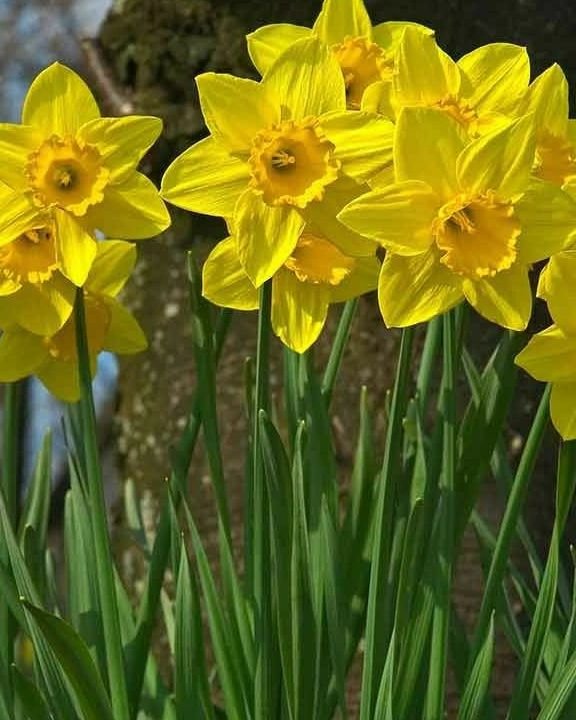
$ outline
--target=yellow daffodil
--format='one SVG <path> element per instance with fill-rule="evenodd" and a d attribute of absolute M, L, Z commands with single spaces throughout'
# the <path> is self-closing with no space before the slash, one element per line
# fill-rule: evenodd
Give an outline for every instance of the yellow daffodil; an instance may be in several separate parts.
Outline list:
<path fill-rule="evenodd" d="M 27 226 L 37 221 L 38 214 L 50 211 L 54 219 L 56 244 L 62 272 L 77 285 L 83 285 L 97 251 L 92 231 L 99 230 L 108 236 L 135 239 L 156 235 L 170 225 L 169 215 L 153 184 L 135 169 L 141 158 L 161 132 L 161 120 L 153 117 L 102 118 L 94 97 L 79 76 L 65 66 L 55 63 L 40 73 L 32 83 L 24 103 L 21 125 L 0 124 L 0 179 L 17 193 L 7 215 L 2 218 L 2 227 L 13 233 L 14 225 Z"/>
<path fill-rule="evenodd" d="M 301 235 L 291 254 L 272 279 L 272 314 L 271 319 L 273 330 L 283 343 L 296 352 L 304 352 L 315 342 L 324 326 L 330 304 L 342 302 L 375 289 L 380 265 L 376 257 L 355 258 L 347 256 L 316 231 L 308 227 Z M 229 237 L 214 248 L 203 267 L 203 295 L 215 304 L 241 310 L 253 310 L 259 308 L 259 291 L 254 287 L 240 262 L 235 240 Z"/>
<path fill-rule="evenodd" d="M 528 86 L 530 70 L 526 49 L 516 45 L 503 43 L 490 44 L 476 49 L 455 62 L 437 45 L 434 38 L 410 27 L 405 29 L 397 53 L 396 70 L 390 83 L 376 83 L 367 91 L 362 105 L 363 109 L 379 112 L 388 117 L 395 118 L 403 107 L 429 107 L 441 110 L 457 122 L 472 136 L 493 130 L 504 123 L 508 117 L 517 117 L 518 105 Z"/>
<path fill-rule="evenodd" d="M 576 440 L 576 334 L 569 334 L 555 324 L 533 336 L 526 347 L 516 358 L 515 362 L 537 380 L 551 383 L 550 411 L 553 424 L 565 440 Z"/>
<path fill-rule="evenodd" d="M 562 70 L 558 65 L 554 64 L 534 80 L 526 92 L 521 105 L 521 112 L 534 112 L 536 132 L 536 158 L 534 168 L 534 176 L 556 183 L 576 197 L 576 120 L 569 119 L 568 83 Z"/>
<path fill-rule="evenodd" d="M 311 222 L 345 252 L 369 253 L 335 219 L 334 207 L 355 182 L 364 182 L 391 162 L 392 124 L 383 118 L 360 112 L 346 112 L 344 80 L 335 57 L 318 39 L 299 40 L 279 57 L 259 83 L 226 75 L 207 73 L 197 77 L 201 106 L 211 136 L 192 146 L 172 163 L 163 177 L 162 194 L 165 199 L 185 209 L 233 219 L 235 240 L 240 261 L 254 285 L 258 286 L 273 275 L 290 257 L 307 222 Z"/>
<path fill-rule="evenodd" d="M 93 373 L 96 366 L 96 357 L 100 351 L 107 350 L 121 354 L 138 353 L 146 348 L 146 340 L 140 327 L 132 316 L 115 298 L 124 285 L 134 266 L 136 252 L 133 245 L 120 241 L 104 241 L 97 244 L 97 253 L 84 288 L 88 343 Z M 10 326 L 0 337 L 0 382 L 10 382 L 35 374 L 54 396 L 69 403 L 79 399 L 79 383 L 74 314 L 72 314 L 60 330 L 53 335 L 45 336 L 34 334 L 21 327 Z"/>
<path fill-rule="evenodd" d="M 340 219 L 356 231 L 381 243 L 388 251 L 379 279 L 379 301 L 384 320 L 388 326 L 406 326 L 427 320 L 449 309 L 465 298 L 486 318 L 506 328 L 521 330 L 526 326 L 531 312 L 532 300 L 528 274 L 530 264 L 546 258 L 562 249 L 576 229 L 576 203 L 556 185 L 531 177 L 535 146 L 532 117 L 524 117 L 501 129 L 468 143 L 464 132 L 448 115 L 437 110 L 421 108 L 407 108 L 399 115 L 394 146 L 395 183 L 373 191 L 353 201 L 340 213 Z"/>
<path fill-rule="evenodd" d="M 324 0 L 323 7 L 312 28 L 288 24 L 275 24 L 262 27 L 247 36 L 249 53 L 254 64 L 261 74 L 265 73 L 281 53 L 290 47 L 295 41 L 315 35 L 331 48 L 342 70 L 346 86 L 347 105 L 351 109 L 359 109 L 364 91 L 374 82 L 391 80 L 394 72 L 396 52 L 405 28 L 409 26 L 427 34 L 432 34 L 431 30 L 415 23 L 403 22 L 385 22 L 373 27 L 366 9 L 363 0 Z"/>
<path fill-rule="evenodd" d="M 574 300 L 574 289 L 576 285 L 576 247 L 572 243 L 567 249 L 552 256 L 540 275 L 537 292 L 538 296 L 546 301 L 551 316 L 554 322 L 569 334 L 576 334 L 576 315 L 572 304 Z"/>
<path fill-rule="evenodd" d="M 40 335 L 49 335 L 55 333 L 71 315 L 75 294 L 75 286 L 62 275 L 58 258 L 54 223 L 48 214 L 44 217 L 40 215 L 26 227 L 13 227 L 17 234 L 11 240 L 8 232 L 2 232 L 2 239 L 8 241 L 0 245 L 0 327 L 16 324 Z M 4 217 L 2 211 L 15 201 L 15 193 L 0 184 L 0 218 Z"/>

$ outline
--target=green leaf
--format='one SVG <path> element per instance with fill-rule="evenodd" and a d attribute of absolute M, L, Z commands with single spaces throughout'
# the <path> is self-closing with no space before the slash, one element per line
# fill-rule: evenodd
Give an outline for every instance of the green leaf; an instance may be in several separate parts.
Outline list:
<path fill-rule="evenodd" d="M 345 303 L 339 322 L 335 338 L 333 342 L 322 382 L 321 392 L 326 401 L 326 405 L 329 406 L 331 401 L 334 388 L 348 340 L 352 324 L 358 304 L 358 297 Z"/>
<path fill-rule="evenodd" d="M 249 689 L 243 684 L 241 667 L 242 663 L 242 649 L 234 642 L 234 638 L 230 634 L 227 619 L 210 565 L 195 523 L 185 501 L 183 505 L 192 541 L 210 629 L 214 653 L 218 670 L 218 674 L 226 704 L 226 711 L 230 720 L 249 720 L 252 716 L 250 700 L 248 695 Z"/>
<path fill-rule="evenodd" d="M 13 664 L 11 670 L 12 678 L 16 695 L 20 702 L 29 720 L 51 720 L 51 716 L 44 698 L 38 688 Z"/>
<path fill-rule="evenodd" d="M 23 599 L 23 605 L 55 654 L 74 691 L 77 702 L 82 711 L 85 720 L 114 720 L 109 700 L 104 685 L 87 647 L 82 639 L 70 625 L 59 618 L 44 611 Z"/>
<path fill-rule="evenodd" d="M 204 720 L 215 720 L 210 694 L 210 690 L 204 650 L 204 642 L 199 594 L 194 575 L 191 573 L 184 541 L 182 541 L 176 591 L 175 610 L 175 666 L 174 689 L 177 720 L 188 720 L 192 716 L 199 716 L 201 710 Z"/>
<path fill-rule="evenodd" d="M 52 486 L 52 435 L 50 431 L 44 436 L 41 448 L 37 457 L 33 474 L 30 483 L 20 521 L 20 535 L 27 526 L 33 527 L 40 547 L 44 548 L 46 544 L 46 539 L 49 517 Z"/>
<path fill-rule="evenodd" d="M 539 671 L 552 618 L 557 587 L 559 555 L 557 526 L 553 532 L 548 558 L 532 624 L 525 654 L 523 658 L 519 675 L 515 685 L 508 717 L 508 720 L 524 720 L 529 716 Z"/>
<path fill-rule="evenodd" d="M 481 720 L 481 714 L 490 686 L 490 681 L 494 651 L 494 617 L 492 614 L 486 637 L 475 660 L 464 691 L 462 697 L 457 720 Z"/>

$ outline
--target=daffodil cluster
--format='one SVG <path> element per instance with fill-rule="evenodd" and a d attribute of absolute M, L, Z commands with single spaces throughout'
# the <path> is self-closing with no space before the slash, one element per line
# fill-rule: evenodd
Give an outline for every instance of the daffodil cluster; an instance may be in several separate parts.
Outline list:
<path fill-rule="evenodd" d="M 21 124 L 0 124 L 0 329 L 0 381 L 13 381 L 35 373 L 55 396 L 70 402 L 78 400 L 79 388 L 73 307 L 78 288 L 83 288 L 89 351 L 94 371 L 98 352 L 105 349 L 123 353 L 139 352 L 147 345 L 138 323 L 115 299 L 130 274 L 136 259 L 136 249 L 129 241 L 157 235 L 170 224 L 169 214 L 153 183 L 135 169 L 139 161 L 161 132 L 161 120 L 151 117 L 101 118 L 95 99 L 83 80 L 70 69 L 57 63 L 40 73 L 33 82 L 24 102 Z"/>
<path fill-rule="evenodd" d="M 216 304 L 249 310 L 259 306 L 259 287 L 272 281 L 272 324 L 277 335 L 291 348 L 302 353 L 318 338 L 329 305 L 377 288 L 381 313 L 387 326 L 403 327 L 424 322 L 466 300 L 485 318 L 511 330 L 524 331 L 533 312 L 530 273 L 536 263 L 552 258 L 540 280 L 539 295 L 547 300 L 555 325 L 533 339 L 517 361 L 537 377 L 554 382 L 552 416 L 563 436 L 576 437 L 576 327 L 570 303 L 576 270 L 576 123 L 568 118 L 568 86 L 560 67 L 554 66 L 530 83 L 530 62 L 525 48 L 504 42 L 480 47 L 454 62 L 438 45 L 432 30 L 414 23 L 388 22 L 373 27 L 362 0 L 326 0 L 312 29 L 286 24 L 264 26 L 247 37 L 249 54 L 263 78 L 258 82 L 208 72 L 196 78 L 209 136 L 186 151 L 169 166 L 162 183 L 163 198 L 184 208 L 225 218 L 231 235 L 214 249 L 204 267 L 204 294 Z"/>

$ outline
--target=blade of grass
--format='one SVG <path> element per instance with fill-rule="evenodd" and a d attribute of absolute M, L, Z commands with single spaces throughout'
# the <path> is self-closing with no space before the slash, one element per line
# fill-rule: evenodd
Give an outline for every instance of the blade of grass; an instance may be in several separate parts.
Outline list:
<path fill-rule="evenodd" d="M 541 399 L 521 457 L 500 527 L 496 545 L 492 558 L 471 647 L 471 657 L 475 658 L 486 635 L 492 612 L 496 609 L 512 541 L 514 537 L 518 518 L 521 510 L 548 421 L 549 388 L 545 389 Z"/>
<path fill-rule="evenodd" d="M 89 490 L 91 513 L 91 523 L 96 563 L 96 570 L 105 643 L 108 675 L 108 683 L 115 720 L 129 720 L 130 717 L 115 584 L 112 554 L 108 532 L 107 513 L 99 455 L 95 410 L 92 392 L 91 360 L 89 355 L 83 289 L 77 289 L 74 312 L 81 393 L 80 408 L 84 432 L 83 439 L 86 455 L 86 473 Z"/>
<path fill-rule="evenodd" d="M 127 647 L 126 657 L 128 693 L 132 720 L 136 719 L 148 657 L 166 569 L 170 558 L 172 522 L 167 494 L 163 502 L 155 540 L 152 550 L 141 603 L 139 607 L 137 625 L 133 638 Z M 196 388 L 188 421 L 172 457 L 172 468 L 168 485 L 174 497 L 175 507 L 179 504 L 181 495 L 186 496 L 186 480 L 202 422 L 200 393 Z M 224 309 L 219 315 L 214 336 L 214 362 L 217 367 L 228 331 L 233 311 Z"/>
<path fill-rule="evenodd" d="M 494 617 L 492 614 L 487 635 L 476 658 L 463 693 L 458 716 L 458 720 L 479 720 L 489 690 L 494 651 Z"/>
<path fill-rule="evenodd" d="M 85 720 L 114 720 L 108 696 L 97 669 L 84 642 L 71 626 L 56 616 L 52 615 L 24 600 L 22 600 L 25 610 L 31 617 L 53 651 L 73 690 Z"/>
<path fill-rule="evenodd" d="M 253 582 L 252 595 L 254 619 L 256 660 L 254 690 L 254 712 L 256 717 L 273 717 L 276 709 L 272 706 L 274 663 L 271 639 L 273 634 L 272 610 L 270 600 L 270 548 L 268 508 L 268 501 L 265 482 L 260 433 L 260 410 L 269 411 L 269 360 L 272 286 L 269 280 L 260 288 L 260 302 L 259 306 L 253 417 L 252 422 L 251 498 L 253 506 L 248 510 L 252 516 L 252 526 L 253 536 L 250 548 L 252 556 L 247 558 L 247 564 L 251 565 Z"/>
<path fill-rule="evenodd" d="M 13 528 L 17 527 L 18 505 L 19 464 L 22 410 L 24 386 L 23 380 L 15 383 L 8 383 L 4 385 L 4 391 L 2 421 L 2 455 L 0 471 L 1 488 L 5 498 L 8 516 Z M 12 664 L 15 633 L 15 627 L 7 606 L 0 595 L 0 660 L 7 669 Z M 7 565 L 8 553 L 4 543 L 0 542 L 0 560 Z M 10 704 L 14 701 L 11 686 L 11 679 L 8 673 L 7 681 L 10 697 L 6 700 Z"/>
<path fill-rule="evenodd" d="M 331 403 L 334 387 L 338 374 L 346 347 L 350 332 L 352 323 L 355 315 L 359 300 L 356 298 L 346 302 L 342 311 L 334 340 L 332 344 L 331 350 L 325 370 L 322 382 L 321 390 L 326 402 L 327 407 Z"/>
<path fill-rule="evenodd" d="M 445 689 L 447 664 L 449 629 L 451 609 L 450 600 L 453 566 L 454 518 L 454 496 L 456 465 L 456 389 L 457 367 L 455 317 L 453 311 L 444 315 L 443 324 L 443 397 L 442 401 L 443 441 L 443 464 L 440 485 L 440 503 L 441 511 L 438 536 L 438 559 L 435 577 L 435 598 L 430 657 L 430 668 L 425 717 L 429 720 L 436 720 L 444 715 Z"/>
<path fill-rule="evenodd" d="M 373 714 L 384 661 L 390 640 L 392 619 L 382 613 L 387 588 L 386 581 L 392 542 L 394 501 L 400 466 L 400 458 L 402 450 L 402 424 L 407 404 L 412 344 L 414 333 L 413 329 L 405 329 L 402 334 L 396 375 L 390 408 L 384 457 L 376 503 L 373 551 L 371 561 L 371 573 L 368 600 L 365 643 L 365 653 L 362 682 L 360 720 L 373 720 Z"/>

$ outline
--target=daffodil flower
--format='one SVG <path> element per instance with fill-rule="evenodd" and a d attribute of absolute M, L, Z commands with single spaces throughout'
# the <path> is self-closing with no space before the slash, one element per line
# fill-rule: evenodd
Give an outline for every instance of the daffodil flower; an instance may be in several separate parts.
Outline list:
<path fill-rule="evenodd" d="M 303 353 L 316 341 L 324 326 L 330 304 L 347 301 L 376 288 L 380 264 L 375 256 L 360 258 L 347 256 L 320 234 L 308 227 L 301 235 L 290 256 L 272 278 L 272 306 L 271 321 L 273 330 L 283 343 L 296 352 Z M 203 295 L 216 305 L 242 310 L 253 310 L 259 308 L 259 294 L 241 265 L 233 237 L 228 237 L 214 248 L 203 267 Z"/>
<path fill-rule="evenodd" d="M 531 313 L 532 299 L 528 275 L 530 265 L 559 251 L 568 244 L 576 228 L 576 203 L 556 185 L 534 178 L 531 174 L 535 150 L 535 141 L 532 117 L 527 116 L 469 143 L 461 127 L 442 111 L 422 108 L 407 108 L 402 111 L 398 120 L 394 149 L 395 183 L 373 191 L 351 202 L 340 214 L 340 219 L 356 231 L 381 243 L 388 250 L 379 279 L 379 303 L 385 321 L 388 326 L 406 326 L 425 321 L 451 308 L 465 298 L 486 318 L 504 327 L 516 330 L 525 328 Z"/>
<path fill-rule="evenodd" d="M 550 413 L 553 424 L 564 440 L 576 440 L 576 334 L 569 334 L 555 324 L 533 336 L 522 352 L 516 357 L 515 362 L 537 380 L 551 383 Z"/>
<path fill-rule="evenodd" d="M 275 24 L 264 26 L 247 36 L 249 53 L 255 66 L 261 74 L 265 73 L 281 53 L 290 47 L 295 41 L 315 35 L 331 48 L 341 68 L 345 80 L 347 102 L 349 109 L 360 109 L 364 91 L 374 82 L 391 80 L 394 72 L 396 52 L 405 28 L 409 26 L 427 34 L 432 34 L 431 30 L 415 23 L 394 21 L 381 23 L 373 27 L 366 9 L 363 0 L 325 0 L 312 29 L 291 24 Z"/>
<path fill-rule="evenodd" d="M 394 119 L 403 107 L 429 107 L 441 110 L 457 122 L 473 137 L 495 129 L 510 119 L 518 116 L 518 106 L 528 86 L 530 71 L 528 55 L 525 48 L 508 43 L 494 43 L 476 49 L 455 62 L 438 45 L 433 37 L 409 27 L 404 31 L 397 53 L 396 70 L 390 83 L 377 83 L 372 85 L 365 95 L 362 107 Z"/>
<path fill-rule="evenodd" d="M 160 133 L 162 123 L 158 118 L 131 116 L 120 118 L 102 118 L 95 100 L 86 84 L 73 71 L 56 62 L 39 74 L 33 82 L 25 99 L 21 125 L 0 123 L 0 180 L 17 192 L 8 212 L 2 219 L 2 231 L 14 234 L 14 227 L 25 228 L 37 221 L 38 215 L 50 211 L 54 220 L 57 251 L 63 273 L 78 286 L 84 284 L 96 252 L 95 229 L 109 236 L 135 240 L 156 235 L 170 225 L 169 215 L 153 184 L 134 168 Z M 7 240 L 0 232 L 0 245 Z"/>
<path fill-rule="evenodd" d="M 61 274 L 55 237 L 55 224 L 49 214 L 39 216 L 25 226 L 11 226 L 17 233 L 11 240 L 8 232 L 2 233 L 2 239 L 8 241 L 0 245 L 0 328 L 15 324 L 41 335 L 54 334 L 64 323 L 72 312 L 75 294 L 75 286 Z M 15 193 L 5 186 L 0 185 L 0 218 L 4 217 L 4 210 L 10 208 L 11 203 L 18 200 Z"/>
<path fill-rule="evenodd" d="M 96 358 L 99 352 L 107 350 L 121 354 L 130 354 L 144 350 L 147 344 L 143 332 L 134 318 L 115 298 L 124 285 L 132 270 L 136 259 L 136 248 L 129 243 L 121 241 L 102 241 L 97 244 L 97 254 L 85 283 L 84 292 L 88 343 L 93 374 L 96 367 Z M 76 402 L 79 398 L 79 375 L 74 314 L 63 325 L 54 335 L 42 336 L 32 333 L 21 327 L 11 326 L 0 336 L 0 382 L 11 382 L 35 374 L 54 396 L 67 402 Z"/>
<path fill-rule="evenodd" d="M 345 252 L 363 254 L 373 251 L 373 246 L 362 244 L 334 219 L 334 210 L 342 193 L 349 193 L 350 183 L 366 181 L 391 162 L 392 124 L 377 115 L 346 111 L 344 82 L 337 60 L 318 39 L 299 40 L 279 57 L 259 83 L 222 74 L 206 73 L 197 78 L 202 110 L 211 136 L 190 147 L 169 166 L 162 181 L 162 195 L 166 200 L 186 209 L 206 214 L 233 218 L 237 250 L 242 266 L 256 287 L 273 276 L 292 253 L 306 223 L 310 221 Z"/>
<path fill-rule="evenodd" d="M 534 80 L 527 90 L 519 108 L 522 113 L 534 112 L 536 132 L 536 155 L 534 167 L 535 176 L 559 185 L 576 197 L 576 120 L 569 119 L 569 109 L 568 84 L 562 69 L 555 63 Z"/>

